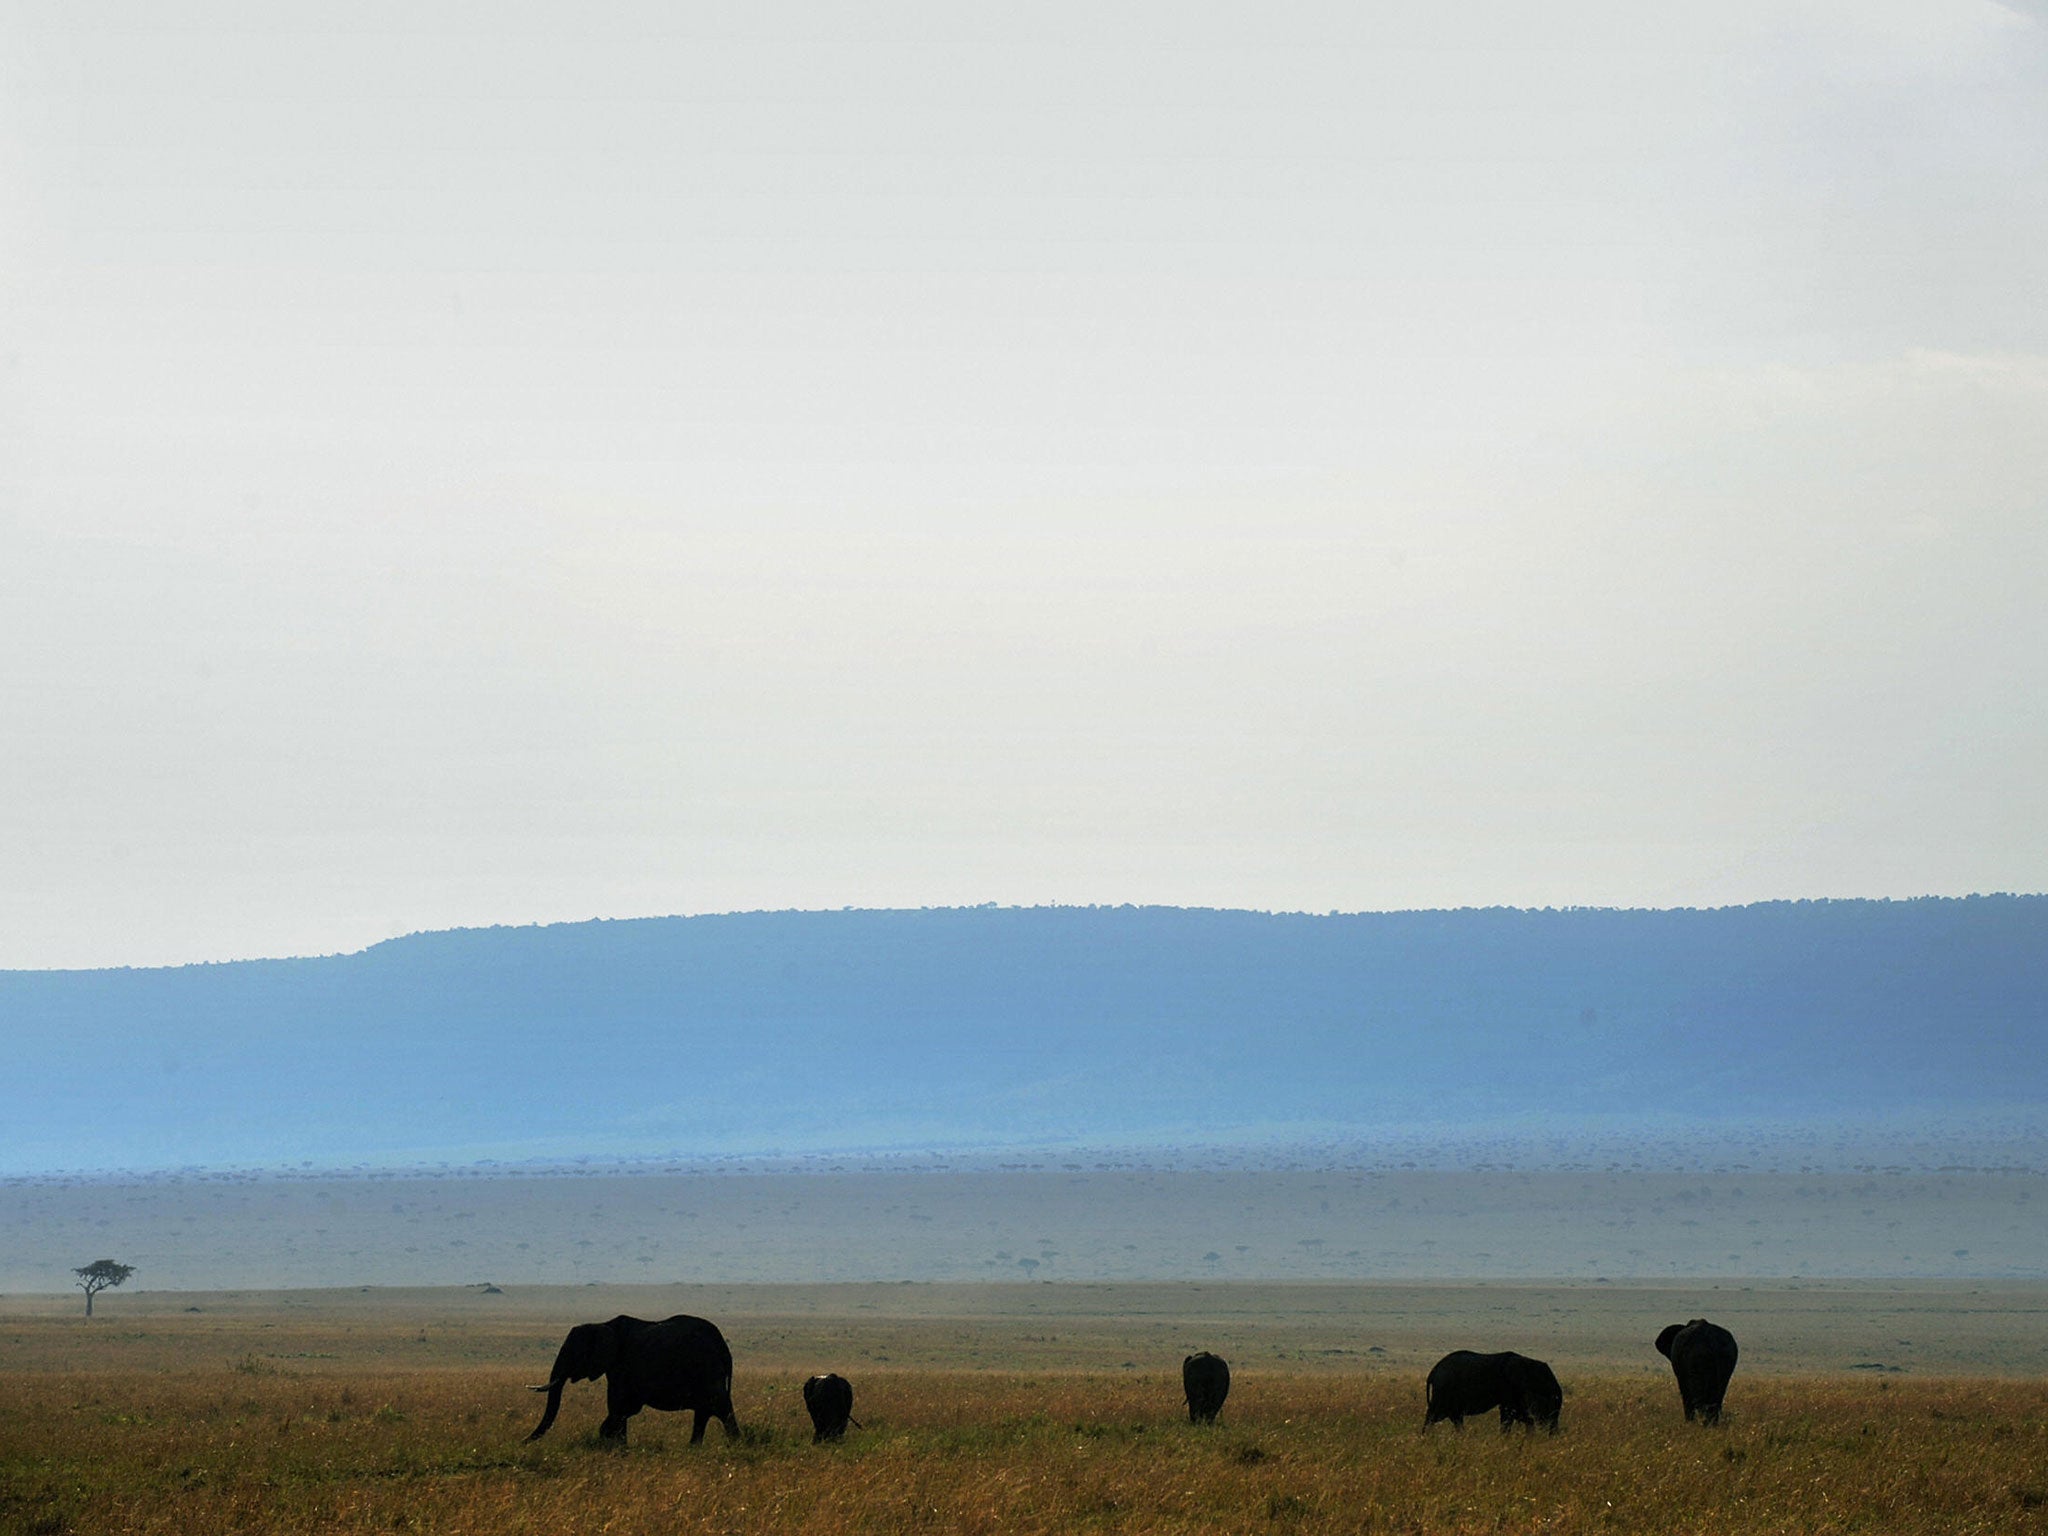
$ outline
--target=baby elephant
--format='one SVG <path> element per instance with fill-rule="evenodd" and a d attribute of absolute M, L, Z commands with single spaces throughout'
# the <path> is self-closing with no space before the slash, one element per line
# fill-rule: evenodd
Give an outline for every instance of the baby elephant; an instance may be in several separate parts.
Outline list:
<path fill-rule="evenodd" d="M 1229 1367 L 1220 1356 L 1204 1351 L 1187 1356 L 1183 1363 L 1183 1384 L 1191 1423 L 1214 1423 L 1228 1395 L 1230 1383 Z"/>
<path fill-rule="evenodd" d="M 1679 1386 L 1686 1421 L 1697 1419 L 1710 1426 L 1719 1424 L 1725 1393 L 1737 1363 L 1738 1351 L 1734 1336 L 1727 1329 L 1697 1317 L 1684 1325 L 1668 1325 L 1655 1339 L 1656 1348 L 1670 1360 Z"/>
<path fill-rule="evenodd" d="M 1507 1433 L 1516 1422 L 1530 1429 L 1540 1423 L 1553 1433 L 1558 1430 L 1563 1392 L 1549 1364 L 1511 1351 L 1489 1354 L 1461 1350 L 1445 1355 L 1429 1373 L 1426 1383 L 1426 1415 L 1424 1429 L 1445 1418 L 1462 1430 L 1463 1418 L 1498 1407 L 1502 1433 Z"/>
<path fill-rule="evenodd" d="M 850 1383 L 836 1372 L 810 1376 L 803 1384 L 803 1399 L 814 1425 L 814 1443 L 841 1440 L 850 1422 L 859 1425 L 851 1416 L 853 1393 Z"/>

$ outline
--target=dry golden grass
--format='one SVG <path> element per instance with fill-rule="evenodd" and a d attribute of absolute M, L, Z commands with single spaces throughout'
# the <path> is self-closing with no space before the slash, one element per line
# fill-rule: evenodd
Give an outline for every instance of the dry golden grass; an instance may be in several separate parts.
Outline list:
<path fill-rule="evenodd" d="M 406 1332 L 363 1341 L 362 1359 L 310 1348 L 315 1335 L 218 1329 L 206 1341 L 240 1352 L 209 1364 L 144 1345 L 124 1368 L 10 1369 L 0 1376 L 0 1531 L 22 1534 L 433 1531 L 468 1536 L 514 1533 L 1061 1532 L 1483 1532 L 1896 1533 L 2048 1531 L 2048 1385 L 2037 1381 L 1836 1376 L 1738 1377 L 1723 1429 L 1684 1425 L 1670 1379 L 1646 1373 L 1568 1378 L 1564 1434 L 1502 1437 L 1488 1424 L 1422 1434 L 1420 1380 L 1399 1371 L 1239 1371 L 1221 1425 L 1197 1430 L 1183 1420 L 1174 1371 L 1004 1371 L 881 1367 L 854 1372 L 860 1428 L 842 1446 L 812 1447 L 795 1369 L 743 1369 L 735 1390 L 744 1433 L 688 1446 L 689 1417 L 646 1412 L 633 1421 L 629 1449 L 598 1445 L 601 1388 L 574 1387 L 548 1440 L 524 1444 L 540 1401 L 522 1388 L 537 1372 L 503 1365 L 377 1363 L 374 1350 L 437 1352 Z"/>
<path fill-rule="evenodd" d="M 2040 1287 L 1795 1287 L 1717 1292 L 1705 1305 L 1737 1328 L 1746 1350 L 1722 1430 L 1684 1425 L 1667 1367 L 1648 1347 L 1657 1325 L 1693 1313 L 1693 1296 L 1666 1288 L 1506 1286 L 1349 1287 L 1187 1286 L 777 1287 L 126 1295 L 86 1324 L 73 1298 L 13 1299 L 0 1317 L 0 1533 L 437 1531 L 456 1536 L 600 1532 L 1476 1532 L 1899 1533 L 2048 1531 L 2048 1403 Z M 718 1318 L 736 1350 L 742 1439 L 688 1446 L 688 1417 L 642 1413 L 623 1452 L 596 1444 L 602 1388 L 572 1387 L 549 1439 L 524 1444 L 541 1405 L 530 1393 L 568 1324 L 621 1310 L 652 1316 L 683 1309 Z M 1553 1359 L 1568 1390 L 1563 1436 L 1502 1438 L 1486 1425 L 1420 1435 L 1422 1374 L 1444 1347 L 1524 1347 Z M 1221 1425 L 1192 1429 L 1179 1407 L 1178 1356 L 1207 1345 L 1231 1358 L 1235 1385 Z M 838 1447 L 812 1447 L 798 1384 L 824 1367 L 853 1379 L 862 1428 Z M 1907 1375 L 1847 1368 L 1906 1356 Z"/>

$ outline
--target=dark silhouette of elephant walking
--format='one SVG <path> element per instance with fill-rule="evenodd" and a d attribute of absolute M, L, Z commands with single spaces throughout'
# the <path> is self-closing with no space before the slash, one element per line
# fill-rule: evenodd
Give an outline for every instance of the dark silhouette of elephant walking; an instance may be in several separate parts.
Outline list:
<path fill-rule="evenodd" d="M 1184 1391 L 1191 1423 L 1214 1423 L 1228 1395 L 1230 1384 L 1229 1365 L 1220 1357 L 1205 1350 L 1185 1357 L 1182 1372 Z"/>
<path fill-rule="evenodd" d="M 803 1400 L 814 1425 L 814 1444 L 842 1439 L 849 1423 L 857 1423 L 851 1416 L 853 1393 L 850 1383 L 835 1372 L 810 1376 L 803 1384 Z"/>
<path fill-rule="evenodd" d="M 1697 1317 L 1684 1324 L 1668 1325 L 1655 1339 L 1656 1348 L 1670 1360 L 1680 1389 L 1686 1421 L 1698 1419 L 1711 1427 L 1720 1421 L 1725 1393 L 1737 1363 L 1738 1347 L 1730 1330 Z"/>
<path fill-rule="evenodd" d="M 598 1430 L 602 1438 L 625 1441 L 629 1419 L 644 1407 L 696 1413 L 690 1443 L 702 1442 L 709 1418 L 718 1418 L 730 1439 L 739 1433 L 731 1397 L 732 1355 L 718 1327 L 701 1318 L 681 1314 L 658 1322 L 621 1315 L 607 1322 L 580 1324 L 571 1329 L 558 1353 L 547 1383 L 530 1389 L 548 1394 L 544 1415 L 528 1439 L 539 1440 L 555 1421 L 565 1383 L 607 1378 L 607 1416 Z"/>
<path fill-rule="evenodd" d="M 1553 1433 L 1558 1430 L 1562 1399 L 1562 1390 L 1549 1364 L 1511 1351 L 1488 1354 L 1459 1350 L 1446 1355 L 1431 1370 L 1426 1381 L 1426 1415 L 1424 1429 L 1445 1418 L 1461 1430 L 1464 1418 L 1498 1407 L 1502 1433 L 1519 1423 L 1530 1429 L 1540 1423 Z"/>

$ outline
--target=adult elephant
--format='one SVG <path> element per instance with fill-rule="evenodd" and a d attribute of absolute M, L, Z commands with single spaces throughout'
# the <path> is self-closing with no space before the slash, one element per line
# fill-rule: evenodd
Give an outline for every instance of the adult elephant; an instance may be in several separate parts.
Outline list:
<path fill-rule="evenodd" d="M 1684 1324 L 1668 1325 L 1655 1339 L 1656 1348 L 1670 1360 L 1678 1383 L 1686 1421 L 1698 1419 L 1711 1427 L 1720 1421 L 1725 1393 L 1737 1363 L 1738 1347 L 1730 1330 L 1698 1317 Z"/>
<path fill-rule="evenodd" d="M 653 1322 L 622 1315 L 605 1322 L 573 1326 L 561 1346 L 547 1382 L 530 1390 L 547 1393 L 546 1411 L 528 1441 L 540 1439 L 555 1421 L 565 1383 L 606 1378 L 608 1411 L 599 1431 L 601 1438 L 625 1441 L 629 1419 L 644 1407 L 667 1411 L 695 1411 L 691 1444 L 702 1442 L 709 1417 L 720 1420 L 729 1438 L 739 1434 L 731 1397 L 732 1355 L 718 1328 L 705 1319 L 684 1314 Z"/>
<path fill-rule="evenodd" d="M 849 1423 L 853 1421 L 851 1415 L 853 1392 L 849 1382 L 834 1372 L 811 1376 L 804 1382 L 802 1390 L 803 1400 L 814 1425 L 814 1444 L 842 1439 Z"/>
<path fill-rule="evenodd" d="M 1230 1383 L 1229 1367 L 1222 1358 L 1210 1352 L 1204 1351 L 1184 1357 L 1182 1376 L 1190 1423 L 1214 1423 L 1228 1395 Z"/>
<path fill-rule="evenodd" d="M 1529 1429 L 1540 1423 L 1553 1433 L 1558 1431 L 1562 1400 L 1562 1390 L 1548 1363 L 1510 1351 L 1486 1354 L 1460 1349 L 1444 1356 L 1427 1376 L 1425 1429 L 1446 1418 L 1461 1430 L 1464 1418 L 1498 1407 L 1503 1434 L 1518 1422 Z"/>

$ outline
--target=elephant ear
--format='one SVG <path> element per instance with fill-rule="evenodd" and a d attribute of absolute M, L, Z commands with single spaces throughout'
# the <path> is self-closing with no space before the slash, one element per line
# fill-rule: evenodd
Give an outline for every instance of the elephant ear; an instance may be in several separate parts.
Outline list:
<path fill-rule="evenodd" d="M 1671 1355 L 1673 1341 L 1685 1325 L 1673 1324 L 1662 1329 L 1655 1341 L 1656 1349 L 1668 1359 Z"/>
<path fill-rule="evenodd" d="M 592 1380 L 605 1376 L 615 1364 L 618 1349 L 615 1331 L 610 1324 L 592 1323 L 578 1325 L 572 1329 L 563 1353 L 573 1362 L 567 1376 L 572 1380 Z"/>

